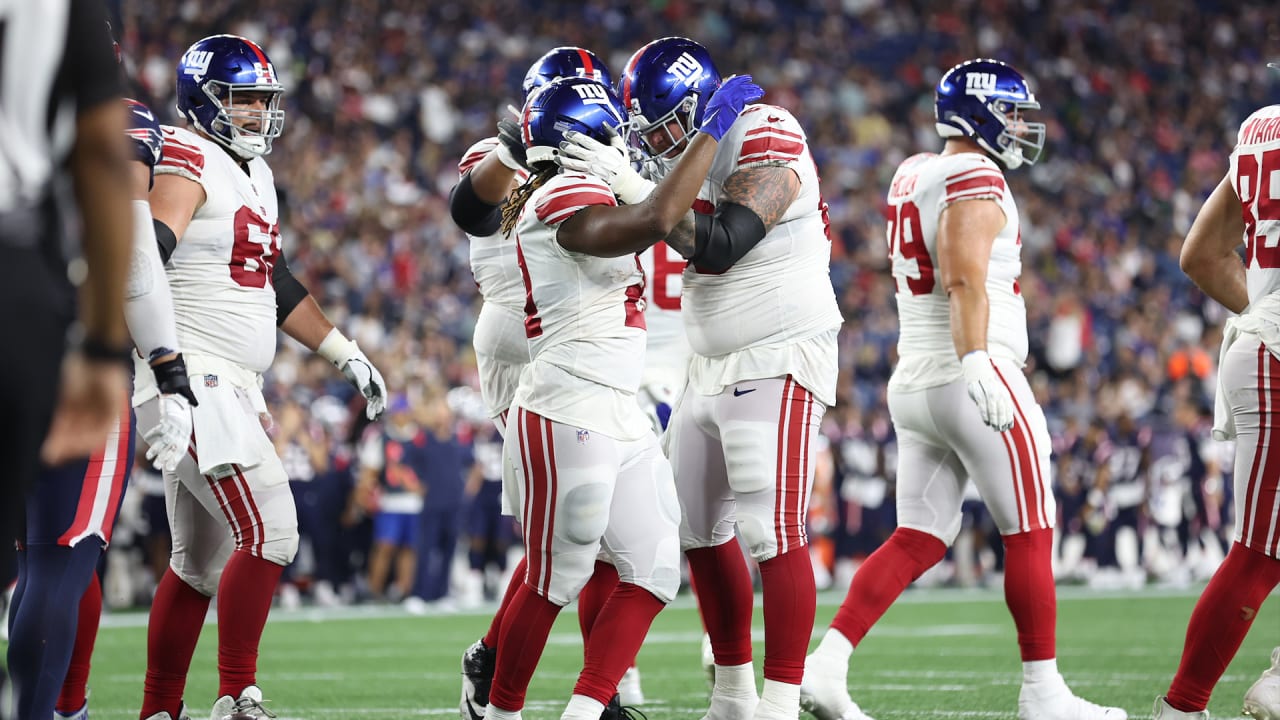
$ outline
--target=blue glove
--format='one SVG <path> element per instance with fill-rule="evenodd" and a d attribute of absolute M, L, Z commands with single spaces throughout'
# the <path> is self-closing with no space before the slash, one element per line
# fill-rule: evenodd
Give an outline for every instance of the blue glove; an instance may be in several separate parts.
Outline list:
<path fill-rule="evenodd" d="M 707 134 L 719 141 L 730 128 L 747 104 L 762 97 L 765 93 L 760 87 L 751 82 L 752 78 L 748 75 L 736 75 L 724 81 L 709 99 L 705 108 L 704 119 L 698 131 Z"/>

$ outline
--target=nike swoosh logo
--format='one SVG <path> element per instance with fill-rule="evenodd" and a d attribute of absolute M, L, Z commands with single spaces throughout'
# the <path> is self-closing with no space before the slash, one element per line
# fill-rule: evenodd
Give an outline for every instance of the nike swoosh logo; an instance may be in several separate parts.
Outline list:
<path fill-rule="evenodd" d="M 757 388 L 753 388 L 742 390 L 735 388 L 733 392 L 734 396 L 737 397 L 756 391 Z"/>
<path fill-rule="evenodd" d="M 472 704 L 469 698 L 464 701 L 466 710 L 471 719 L 472 720 L 484 720 L 484 715 L 480 713 L 477 713 Z"/>
<path fill-rule="evenodd" d="M 718 108 L 715 112 L 714 110 L 711 115 L 705 118 L 703 124 L 704 126 L 710 124 L 713 119 L 718 115 L 719 111 Z"/>

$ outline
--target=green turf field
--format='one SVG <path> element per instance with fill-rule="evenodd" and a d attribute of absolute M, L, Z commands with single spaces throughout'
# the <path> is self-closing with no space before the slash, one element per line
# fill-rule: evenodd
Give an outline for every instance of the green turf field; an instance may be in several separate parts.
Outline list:
<path fill-rule="evenodd" d="M 259 678 L 272 707 L 284 719 L 457 717 L 459 655 L 485 628 L 489 617 L 481 612 L 415 617 L 392 608 L 351 608 L 338 611 L 274 612 L 263 639 Z M 855 699 L 878 720 L 905 718 L 1015 718 L 1020 669 L 1013 627 L 998 592 L 910 591 L 854 653 L 850 684 Z M 1134 718 L 1149 718 L 1153 698 L 1164 691 L 1175 667 L 1195 593 L 1098 594 L 1076 589 L 1061 590 L 1058 636 L 1060 666 L 1071 687 L 1092 700 L 1125 707 Z M 658 617 L 639 659 L 649 720 L 698 719 L 705 708 L 706 690 L 699 662 L 700 623 L 688 598 L 684 597 Z M 119 614 L 108 617 L 100 634 L 90 686 L 92 716 L 99 720 L 136 719 L 145 662 L 144 617 Z M 556 627 L 530 691 L 526 719 L 558 719 L 582 658 L 575 614 L 566 611 Z M 1267 665 L 1271 647 L 1280 643 L 1280 599 L 1274 597 L 1256 619 L 1253 631 L 1216 691 L 1210 708 L 1214 718 L 1238 718 L 1242 693 Z M 194 719 L 206 718 L 216 688 L 215 627 L 209 625 L 196 654 L 186 694 Z M 823 594 L 818 611 L 819 634 L 833 614 L 839 595 Z M 757 597 L 757 672 L 762 658 L 759 601 Z"/>

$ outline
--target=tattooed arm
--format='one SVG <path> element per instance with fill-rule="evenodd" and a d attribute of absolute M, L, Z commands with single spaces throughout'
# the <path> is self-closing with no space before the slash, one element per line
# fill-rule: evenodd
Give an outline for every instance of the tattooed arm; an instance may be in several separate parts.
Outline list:
<path fill-rule="evenodd" d="M 754 248 L 779 221 L 799 194 L 801 181 L 795 171 L 784 165 L 767 165 L 738 170 L 724 182 L 724 197 L 713 215 L 694 214 L 692 229 L 686 225 L 687 215 L 667 238 L 667 243 L 700 269 L 712 272 L 724 272 Z"/>

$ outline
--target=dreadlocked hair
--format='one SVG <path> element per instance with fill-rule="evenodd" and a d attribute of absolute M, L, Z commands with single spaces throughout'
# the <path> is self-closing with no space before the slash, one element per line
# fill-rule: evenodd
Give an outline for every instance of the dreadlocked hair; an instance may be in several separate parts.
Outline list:
<path fill-rule="evenodd" d="M 518 187 L 512 192 L 503 208 L 500 229 L 503 235 L 508 235 L 514 227 L 525 205 L 532 194 L 558 173 L 559 166 L 553 161 L 548 161 L 535 168 L 534 174 L 523 184 Z"/>

